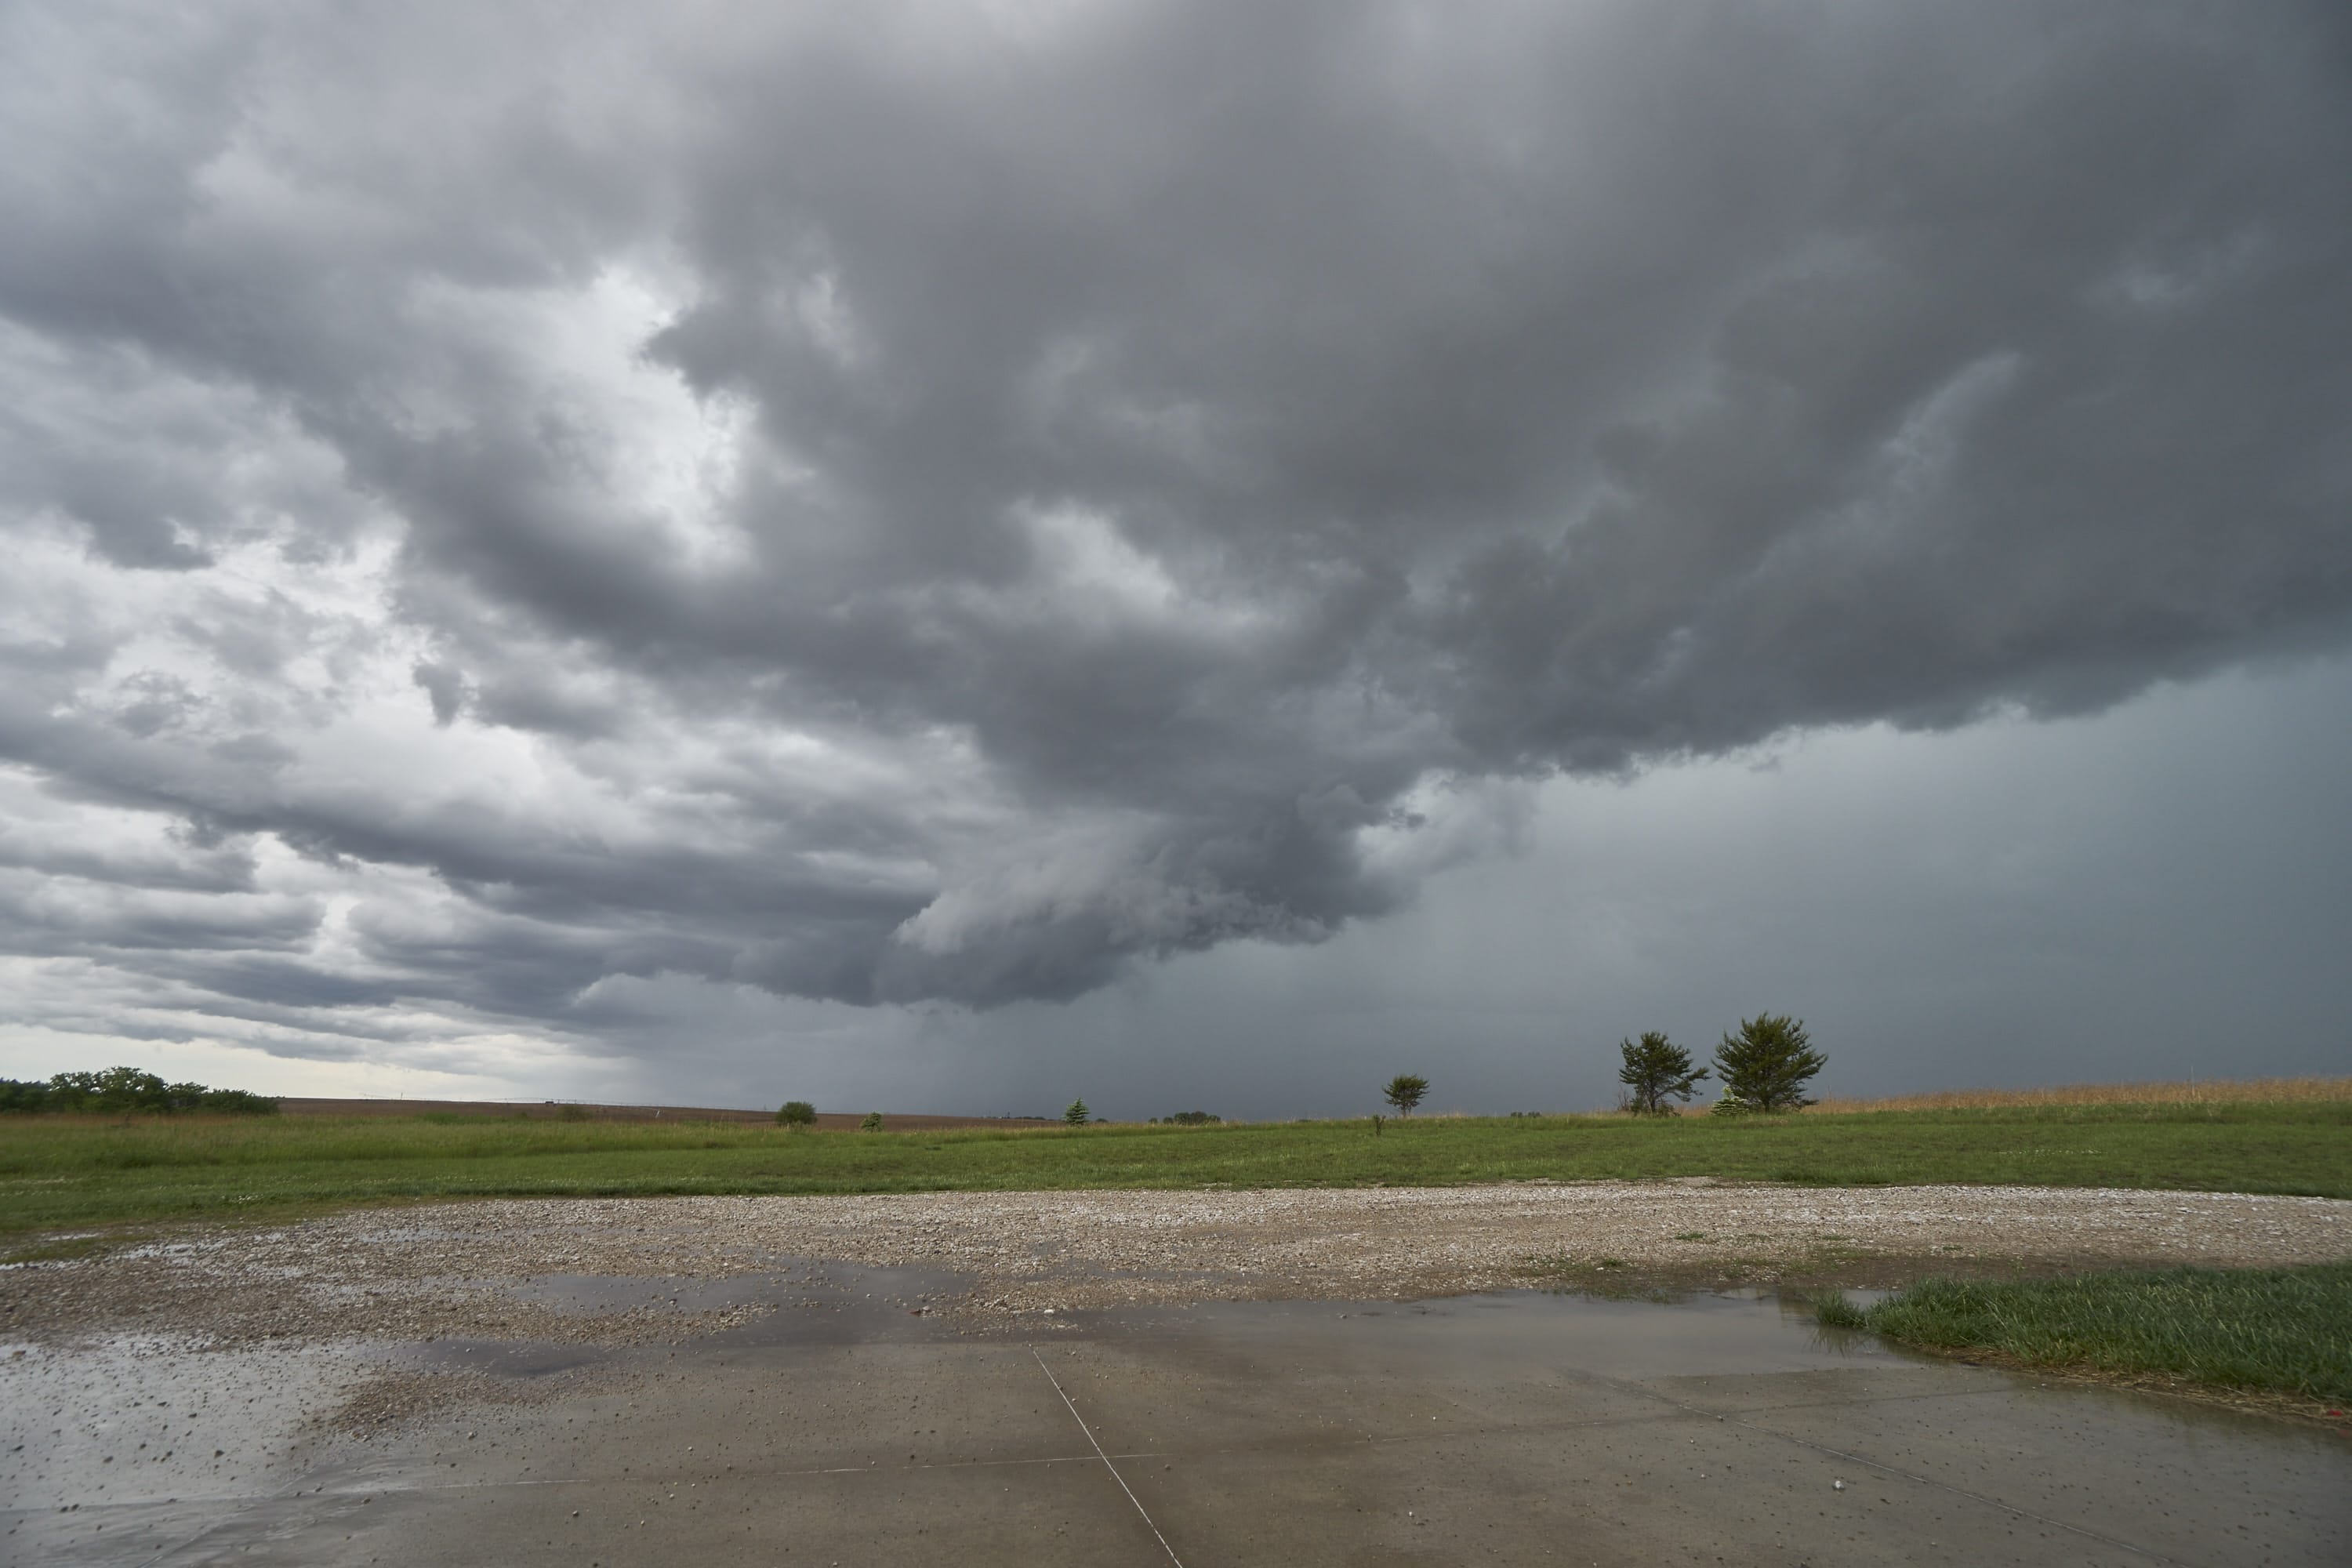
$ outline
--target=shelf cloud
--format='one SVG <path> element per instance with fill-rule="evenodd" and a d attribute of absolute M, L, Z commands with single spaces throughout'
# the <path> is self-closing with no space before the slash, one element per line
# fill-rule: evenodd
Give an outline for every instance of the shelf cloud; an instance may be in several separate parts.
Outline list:
<path fill-rule="evenodd" d="M 669 975 L 854 1005 L 1075 998 L 1143 961 L 1240 940 L 1305 944 L 1402 908 L 1433 869 L 1509 845 L 1522 783 L 1727 755 L 1807 729 L 2095 713 L 2159 683 L 2346 642 L 2352 614 L 2352 15 L 2340 5 L 1159 5 L 205 6 L 183 15 L 79 0 L 0 15 L 0 948 L 26 1022 L 330 1057 L 392 1041 L 595 1037 L 599 983 Z"/>

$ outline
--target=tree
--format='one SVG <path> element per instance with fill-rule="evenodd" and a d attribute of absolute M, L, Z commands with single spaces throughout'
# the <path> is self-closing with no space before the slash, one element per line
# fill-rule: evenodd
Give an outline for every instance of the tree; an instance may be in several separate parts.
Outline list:
<path fill-rule="evenodd" d="M 877 1132 L 884 1130 L 884 1119 L 879 1111 L 869 1111 L 860 1122 L 861 1131 Z"/>
<path fill-rule="evenodd" d="M 794 1130 L 813 1125 L 817 1118 L 813 1103 L 803 1100 L 792 1100 L 784 1103 L 777 1112 L 776 1121 Z"/>
<path fill-rule="evenodd" d="M 95 1113 L 108 1113 L 143 1110 L 165 1111 L 172 1109 L 171 1087 L 156 1075 L 124 1065 L 100 1071 L 72 1071 L 60 1073 L 50 1079 L 50 1103 L 53 1109 Z"/>
<path fill-rule="evenodd" d="M 1073 1126 L 1083 1125 L 1090 1121 L 1090 1112 L 1083 1100 L 1079 1099 L 1071 1102 L 1063 1114 L 1064 1122 Z"/>
<path fill-rule="evenodd" d="M 1383 1088 L 1383 1099 L 1396 1109 L 1400 1116 L 1409 1116 L 1425 1097 L 1429 1089 L 1428 1079 L 1419 1075 L 1399 1074 Z"/>
<path fill-rule="evenodd" d="M 107 1114 L 138 1112 L 166 1114 L 180 1111 L 247 1115 L 278 1114 L 281 1108 L 277 1099 L 240 1090 L 215 1089 L 194 1082 L 169 1084 L 154 1074 L 123 1065 L 101 1072 L 76 1071 L 59 1073 L 45 1083 L 0 1079 L 0 1110 Z"/>
<path fill-rule="evenodd" d="M 1766 1014 L 1742 1021 L 1738 1035 L 1726 1033 L 1715 1054 L 1714 1068 L 1723 1086 L 1725 1100 L 1759 1113 L 1792 1110 L 1813 1102 L 1802 1093 L 1806 1083 L 1825 1066 L 1826 1057 L 1811 1048 L 1803 1023 L 1787 1016 Z"/>
<path fill-rule="evenodd" d="M 1618 1078 L 1628 1089 L 1633 1110 L 1637 1114 L 1665 1115 L 1671 1110 L 1664 1101 L 1671 1099 L 1687 1101 L 1693 1098 L 1695 1084 L 1709 1076 L 1707 1068 L 1694 1068 L 1688 1049 L 1673 1045 L 1664 1034 L 1652 1030 L 1643 1034 L 1638 1044 L 1631 1040 L 1621 1040 L 1622 1065 Z"/>

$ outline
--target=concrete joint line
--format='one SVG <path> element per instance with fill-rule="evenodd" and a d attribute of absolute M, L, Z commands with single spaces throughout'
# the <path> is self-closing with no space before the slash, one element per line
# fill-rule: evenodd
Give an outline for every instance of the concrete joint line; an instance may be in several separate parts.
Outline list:
<path fill-rule="evenodd" d="M 1033 1343 L 1030 1347 L 1034 1358 L 1088 1440 L 1096 1454 L 1120 1487 L 1176 1568 L 1183 1568 L 1181 1561 L 1101 1445 Z"/>

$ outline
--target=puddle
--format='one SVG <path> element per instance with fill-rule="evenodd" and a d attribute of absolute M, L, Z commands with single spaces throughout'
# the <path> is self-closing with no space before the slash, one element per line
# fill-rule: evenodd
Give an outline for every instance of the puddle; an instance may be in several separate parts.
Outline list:
<path fill-rule="evenodd" d="M 483 1340 L 443 1339 L 404 1346 L 396 1353 L 396 1363 L 426 1371 L 467 1372 L 520 1380 L 541 1379 L 613 1360 L 615 1353 L 600 1348 L 549 1342 L 515 1342 Z"/>
<path fill-rule="evenodd" d="M 1369 1351 L 1410 1362 L 1419 1373 L 1437 1373 L 1442 1362 L 1457 1369 L 1527 1367 L 1549 1363 L 1600 1369 L 1626 1379 L 1801 1372 L 1913 1365 L 1921 1359 L 1887 1348 L 1872 1334 L 1821 1328 L 1803 1299 L 1746 1291 L 1694 1295 L 1670 1303 L 1609 1300 L 1530 1289 L 1391 1303 L 1309 1301 L 1216 1302 L 1125 1321 L 1114 1315 L 1073 1314 L 1070 1321 L 1079 1331 L 1198 1336 L 1257 1352 L 1322 1350 L 1350 1360 Z"/>
<path fill-rule="evenodd" d="M 1821 1330 L 1801 1300 L 1747 1289 L 1653 1303 L 1526 1289 L 1415 1301 L 1226 1301 L 1022 1317 L 1005 1333 L 965 1337 L 931 1309 L 969 1296 L 971 1279 L 945 1272 L 782 1260 L 765 1273 L 712 1279 L 545 1276 L 511 1292 L 562 1314 L 764 1310 L 735 1327 L 623 1349 L 486 1340 L 208 1352 L 159 1338 L 62 1352 L 0 1345 L 0 1561 L 90 1565 L 208 1561 L 379 1563 L 736 1561 L 747 1531 L 790 1535 L 813 1561 L 936 1561 L 949 1541 L 971 1562 L 1068 1560 L 1017 1531 L 1085 1509 L 1105 1538 L 1131 1527 L 1129 1497 L 1092 1471 L 1091 1438 L 1133 1470 L 1156 1519 L 1203 1543 L 1196 1561 L 1394 1561 L 1399 1542 L 1445 1541 L 1444 1559 L 1538 1560 L 1569 1527 L 1590 1531 L 1609 1510 L 1534 1518 L 1540 1501 L 1706 1487 L 1712 1509 L 1674 1513 L 1699 1561 L 1738 1543 L 1713 1521 L 1780 1521 L 1797 1538 L 1834 1508 L 1861 1560 L 2014 1558 L 2024 1529 L 2043 1532 L 2022 1560 L 2054 1565 L 2151 1529 L 2175 1561 L 2226 1561 L 2246 1519 L 2311 1562 L 2337 1562 L 2345 1463 L 2331 1439 L 2103 1391 L 2038 1391 L 2028 1380 L 1906 1356 L 1866 1334 Z M 386 1367 L 511 1380 L 530 1397 L 417 1408 L 364 1442 L 320 1438 L 307 1425 Z M 1612 1557 L 1641 1561 L 1658 1522 L 1646 1519 Z M 2105 1498 L 2089 1532 L 2055 1523 Z M 976 1523 L 973 1500 L 1013 1510 Z M 1946 1472 L 1967 1476 L 1967 1492 L 1936 1489 Z"/>
<path fill-rule="evenodd" d="M 709 1278 L 544 1275 L 509 1291 L 515 1298 L 565 1313 L 589 1317 L 647 1311 L 698 1315 L 756 1309 L 756 1316 L 714 1331 L 700 1331 L 689 1321 L 680 1321 L 680 1343 L 748 1346 L 851 1343 L 879 1340 L 927 1340 L 950 1332 L 937 1314 L 941 1306 L 969 1299 L 973 1285 L 969 1276 L 932 1269 L 858 1266 L 790 1257 L 764 1273 Z"/>
<path fill-rule="evenodd" d="M 0 1346 L 0 1510 L 68 1510 L 242 1495 L 271 1486 L 289 1458 L 304 1451 L 308 1421 L 382 1363 L 378 1355 L 346 1345 L 213 1351 L 180 1339 L 124 1337 L 78 1349 Z"/>

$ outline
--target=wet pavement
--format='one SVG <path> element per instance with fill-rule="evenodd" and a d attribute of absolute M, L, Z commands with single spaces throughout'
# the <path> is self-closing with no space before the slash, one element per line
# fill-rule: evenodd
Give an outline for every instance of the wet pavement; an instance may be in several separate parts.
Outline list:
<path fill-rule="evenodd" d="M 11 1564 L 708 1564 L 1746 1563 L 2341 1563 L 2352 1561 L 2352 1440 L 2158 1398 L 2073 1387 L 1892 1353 L 1866 1337 L 1828 1333 L 1768 1298 L 1706 1296 L 1669 1306 L 1515 1292 L 1412 1303 L 1234 1303 L 1024 1318 L 1023 1331 L 978 1333 L 935 1306 L 963 1288 L 950 1275 L 798 1266 L 727 1281 L 541 1278 L 534 1299 L 584 1314 L 668 1302 L 682 1310 L 771 1301 L 779 1309 L 719 1334 L 627 1350 L 463 1340 L 398 1347 L 302 1346 L 188 1353 L 158 1341 L 0 1358 L 0 1561 Z M 463 1394 L 361 1438 L 316 1426 L 351 1393 L 387 1375 L 443 1378 Z"/>

